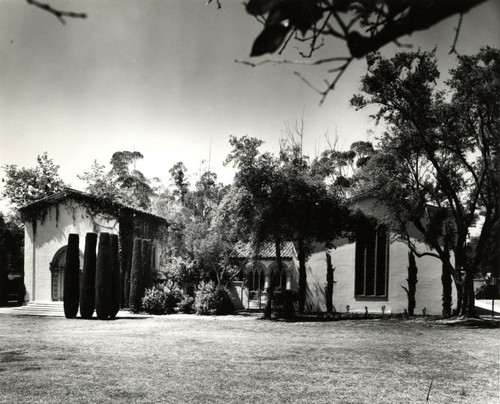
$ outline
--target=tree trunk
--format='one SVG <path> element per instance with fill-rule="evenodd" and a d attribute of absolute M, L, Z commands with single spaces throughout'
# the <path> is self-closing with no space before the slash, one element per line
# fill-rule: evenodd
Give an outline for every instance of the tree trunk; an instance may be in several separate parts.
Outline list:
<path fill-rule="evenodd" d="M 332 263 L 331 255 L 329 251 L 326 251 L 327 273 L 326 277 L 326 281 L 327 281 L 325 290 L 326 300 L 326 305 L 327 313 L 331 313 L 333 310 L 333 296 L 334 274 L 334 269 Z"/>
<path fill-rule="evenodd" d="M 408 270 L 408 279 L 407 277 L 408 288 L 407 292 L 408 296 L 408 312 L 409 316 L 413 316 L 416 305 L 416 286 L 418 282 L 417 277 L 418 269 L 416 265 L 414 253 L 410 251 L 408 254 L 409 263 Z"/>
<path fill-rule="evenodd" d="M 442 272 L 441 279 L 443 291 L 442 296 L 442 313 L 443 317 L 447 318 L 452 315 L 452 281 L 451 274 L 447 265 L 444 262 L 442 265 Z"/>
<path fill-rule="evenodd" d="M 460 315 L 471 318 L 476 317 L 475 308 L 474 286 L 473 281 L 473 272 L 471 269 L 467 269 L 464 281 L 462 282 L 463 286 L 463 302 L 461 310 Z"/>
<path fill-rule="evenodd" d="M 454 279 L 455 287 L 456 285 L 457 297 L 457 306 L 455 310 L 454 311 L 454 315 L 459 315 L 461 312 L 463 304 L 464 299 L 463 294 L 463 280 L 461 279 L 460 272 L 458 275 L 458 279 Z"/>
<path fill-rule="evenodd" d="M 441 279 L 443 291 L 442 296 L 442 314 L 444 318 L 449 318 L 452 314 L 452 280 L 450 268 L 448 262 L 442 261 L 442 270 Z M 444 247 L 444 252 L 448 260 L 450 256 L 449 251 L 449 247 L 446 241 Z"/>
<path fill-rule="evenodd" d="M 305 263 L 306 259 L 304 241 L 301 239 L 298 240 L 298 244 L 299 274 L 299 289 L 298 294 L 299 294 L 298 298 L 299 302 L 299 313 L 303 313 L 305 308 L 306 288 L 307 276 Z"/>
<path fill-rule="evenodd" d="M 270 319 L 272 315 L 272 302 L 274 298 L 274 277 L 272 273 L 270 274 L 269 285 L 267 291 L 267 302 L 265 310 L 264 317 Z M 281 249 L 281 241 L 276 239 L 275 244 L 275 248 L 277 267 L 277 273 L 281 273 L 282 268 Z"/>

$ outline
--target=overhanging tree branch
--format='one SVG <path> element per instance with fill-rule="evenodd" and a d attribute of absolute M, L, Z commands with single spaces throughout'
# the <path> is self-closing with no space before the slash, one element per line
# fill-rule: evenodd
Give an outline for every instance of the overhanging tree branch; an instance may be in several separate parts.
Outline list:
<path fill-rule="evenodd" d="M 83 19 L 87 18 L 87 14 L 85 13 L 68 11 L 64 11 L 53 8 L 50 4 L 44 3 L 37 0 L 26 0 L 27 3 L 45 11 L 53 15 L 64 25 L 66 24 L 65 18 L 78 18 Z"/>

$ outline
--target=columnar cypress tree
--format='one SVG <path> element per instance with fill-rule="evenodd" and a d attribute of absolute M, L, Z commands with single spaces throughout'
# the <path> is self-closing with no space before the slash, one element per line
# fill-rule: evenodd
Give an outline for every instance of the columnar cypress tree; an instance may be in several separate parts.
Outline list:
<path fill-rule="evenodd" d="M 306 268 L 305 265 L 306 257 L 304 241 L 301 239 L 299 239 L 298 241 L 299 273 L 299 288 L 298 292 L 299 306 L 299 312 L 303 314 L 305 307 L 306 294 L 307 280 Z"/>
<path fill-rule="evenodd" d="M 80 283 L 79 240 L 78 234 L 69 234 L 66 256 L 66 261 L 64 281 L 64 295 L 63 299 L 64 303 L 64 311 L 66 318 L 75 318 L 78 312 L 79 301 Z"/>
<path fill-rule="evenodd" d="M 91 319 L 95 308 L 95 290 L 96 268 L 96 257 L 97 233 L 87 233 L 85 241 L 84 259 L 83 270 L 80 293 L 80 314 L 83 319 Z"/>
<path fill-rule="evenodd" d="M 129 307 L 130 281 L 130 273 L 132 257 L 134 222 L 133 215 L 129 213 L 122 213 L 119 222 L 119 239 L 120 251 L 121 273 L 122 290 L 121 291 L 121 307 Z"/>
<path fill-rule="evenodd" d="M 131 273 L 130 286 L 129 306 L 132 311 L 136 312 L 140 310 L 141 306 L 141 290 L 143 290 L 143 276 L 142 253 L 142 243 L 141 239 L 138 238 L 134 239 Z"/>
<path fill-rule="evenodd" d="M 326 308 L 328 313 L 331 313 L 333 309 L 333 296 L 334 274 L 334 269 L 332 263 L 331 255 L 329 251 L 327 251 L 326 254 L 327 269 L 326 280 L 327 281 L 325 289 L 326 301 Z"/>
<path fill-rule="evenodd" d="M 109 285 L 111 277 L 111 258 L 110 237 L 110 233 L 101 233 L 99 239 L 99 245 L 97 257 L 97 262 L 95 284 L 95 301 L 97 317 L 102 320 L 108 319 L 110 312 L 109 301 L 110 289 Z"/>
<path fill-rule="evenodd" d="M 152 241 L 148 239 L 144 239 L 142 242 L 142 260 L 144 267 L 144 289 L 153 287 L 153 275 L 151 265 L 152 243 Z"/>
<path fill-rule="evenodd" d="M 408 279 L 407 277 L 408 288 L 401 286 L 406 291 L 408 299 L 408 312 L 409 316 L 414 316 L 414 310 L 416 306 L 416 285 L 418 282 L 417 277 L 418 269 L 415 261 L 415 257 L 412 251 L 409 251 L 408 254 L 409 263 L 408 270 Z"/>
<path fill-rule="evenodd" d="M 111 288 L 110 305 L 110 318 L 115 318 L 119 310 L 120 306 L 120 294 L 121 290 L 120 275 L 119 245 L 119 240 L 118 235 L 112 234 L 111 237 L 111 283 L 110 290 Z"/>
<path fill-rule="evenodd" d="M 0 306 L 6 305 L 8 301 L 8 290 L 9 292 L 8 283 L 8 265 L 7 252 L 4 247 L 0 247 Z"/>

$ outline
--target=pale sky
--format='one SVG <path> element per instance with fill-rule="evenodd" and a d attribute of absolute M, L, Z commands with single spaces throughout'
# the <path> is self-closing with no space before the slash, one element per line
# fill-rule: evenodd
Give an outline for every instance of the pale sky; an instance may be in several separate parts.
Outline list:
<path fill-rule="evenodd" d="M 292 71 L 298 70 L 319 87 L 325 75 L 324 68 L 266 65 L 255 68 L 235 63 L 235 59 L 248 59 L 253 40 L 262 26 L 244 12 L 243 1 L 223 0 L 222 11 L 213 5 L 205 7 L 205 0 L 96 0 L 48 1 L 56 8 L 89 13 L 86 20 L 68 19 L 64 26 L 53 16 L 19 0 L 0 0 L 0 165 L 11 164 L 27 167 L 36 166 L 36 156 L 46 150 L 59 166 L 62 179 L 80 190 L 83 185 L 75 176 L 89 170 L 94 159 L 107 164 L 115 151 L 138 150 L 145 156 L 137 167 L 148 177 L 158 177 L 167 183 L 169 167 L 182 160 L 193 175 L 199 169 L 202 160 L 208 160 L 211 143 L 211 167 L 225 184 L 231 181 L 232 171 L 221 164 L 230 150 L 229 135 L 257 137 L 265 141 L 264 150 L 276 152 L 284 127 L 304 117 L 304 152 L 312 157 L 326 148 L 325 133 L 332 139 L 337 133 L 340 146 L 347 148 L 355 140 L 369 140 L 367 130 L 376 128 L 368 118 L 369 111 L 357 112 L 349 106 L 349 98 L 359 90 L 359 80 L 365 68 L 364 60 L 356 61 L 344 75 L 335 91 L 319 106 L 320 96 L 295 76 Z M 469 54 L 477 52 L 482 45 L 500 46 L 500 2 L 492 0 L 476 8 L 465 16 L 458 46 L 459 53 Z M 447 55 L 454 38 L 455 16 L 424 32 L 400 40 L 429 51 L 437 45 L 437 54 L 443 75 L 455 63 L 455 57 Z M 325 47 L 322 54 L 343 56 L 347 54 L 343 44 L 333 43 Z M 391 44 L 381 51 L 391 56 L 396 48 Z M 291 46 L 286 58 L 296 57 Z"/>

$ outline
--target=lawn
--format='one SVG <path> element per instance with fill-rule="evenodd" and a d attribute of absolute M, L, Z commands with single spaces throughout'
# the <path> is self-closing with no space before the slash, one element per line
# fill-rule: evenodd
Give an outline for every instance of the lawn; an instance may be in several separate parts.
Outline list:
<path fill-rule="evenodd" d="M 0 403 L 74 403 L 105 402 L 212 403 L 412 403 L 426 402 L 428 394 L 430 403 L 499 403 L 499 330 L 438 325 L 431 321 L 366 320 L 326 322 L 270 322 L 232 316 L 224 318 L 171 315 L 166 317 L 128 318 L 106 321 L 6 315 L 0 315 Z"/>

